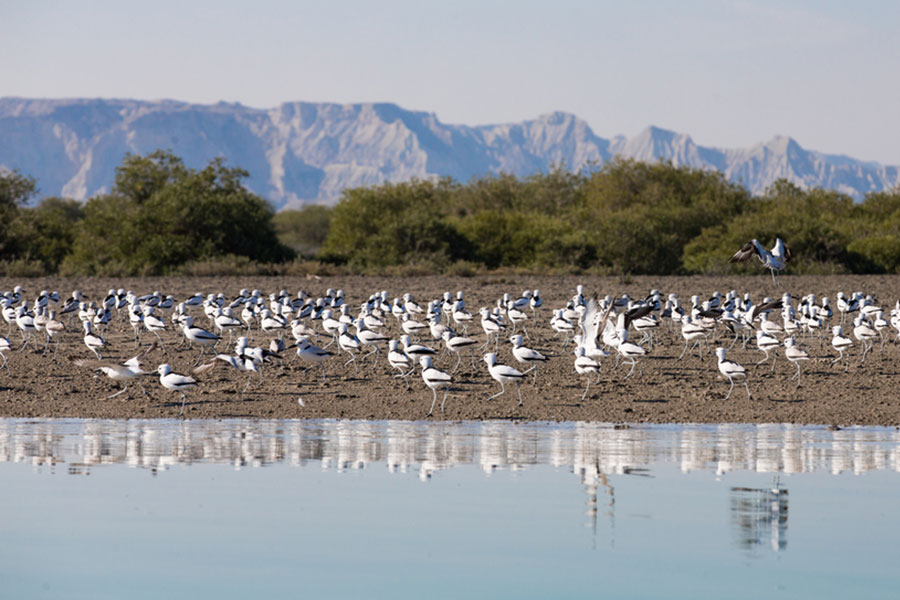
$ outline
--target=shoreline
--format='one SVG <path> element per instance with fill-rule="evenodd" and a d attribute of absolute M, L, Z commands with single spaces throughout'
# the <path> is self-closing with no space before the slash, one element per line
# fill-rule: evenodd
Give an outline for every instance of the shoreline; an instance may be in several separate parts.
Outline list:
<path fill-rule="evenodd" d="M 77 287 L 90 297 L 102 297 L 109 287 L 127 287 L 139 295 L 158 289 L 182 299 L 196 292 L 223 291 L 230 297 L 243 287 L 258 287 L 265 292 L 304 289 L 317 296 L 330 287 L 344 289 L 349 304 L 356 307 L 370 294 L 385 289 L 393 298 L 409 290 L 423 303 L 448 291 L 464 290 L 469 311 L 494 304 L 503 291 L 518 296 L 523 289 L 541 289 L 545 304 L 538 327 L 526 322 L 530 336 L 526 343 L 548 355 L 550 361 L 539 368 L 536 388 L 530 379 L 521 386 L 525 404 L 519 408 L 514 386 L 508 386 L 506 395 L 485 403 L 484 399 L 500 390 L 478 354 L 474 366 L 466 357 L 454 379 L 444 413 L 425 416 L 433 398 L 417 371 L 409 376 L 411 392 L 391 374 L 383 354 L 373 375 L 370 361 L 356 373 L 335 356 L 326 363 L 327 383 L 321 383 L 321 369 L 303 372 L 299 359 L 288 365 L 291 353 L 279 364 L 263 366 L 263 384 L 253 383 L 245 396 L 240 393 L 247 380 L 246 374 L 218 369 L 198 377 L 199 389 L 188 391 L 185 419 L 335 419 L 439 421 L 587 422 L 617 424 L 789 424 L 829 427 L 867 426 L 896 427 L 900 424 L 900 344 L 890 329 L 882 352 L 878 343 L 862 365 L 855 347 L 848 373 L 831 363 L 830 338 L 803 342 L 813 359 L 803 364 L 800 389 L 789 378 L 797 369 L 780 355 L 772 375 L 770 364 L 754 366 L 762 355 L 751 342 L 744 350 L 739 342 L 727 355 L 748 367 L 751 401 L 739 382 L 727 402 L 728 381 L 718 374 L 714 353 L 676 360 L 684 345 L 677 328 L 667 333 L 661 325 L 662 342 L 639 363 L 642 372 L 626 380 L 624 368 L 615 369 L 613 357 L 603 360 L 600 379 L 581 402 L 586 379 L 573 373 L 572 345 L 564 349 L 546 323 L 552 308 L 562 307 L 577 283 L 583 283 L 587 294 L 644 296 L 652 286 L 689 302 L 690 293 L 709 294 L 715 290 L 749 292 L 757 301 L 785 290 L 797 295 L 816 292 L 819 296 L 860 290 L 874 294 L 887 312 L 900 295 L 900 278 L 893 276 L 783 276 L 781 290 L 771 287 L 767 273 L 758 277 L 636 277 L 624 284 L 618 278 L 509 276 L 497 278 L 440 278 L 332 277 L 314 281 L 301 278 L 252 278 L 54 279 L 13 281 L 0 278 L 0 291 L 22 283 L 30 300 L 41 289 L 58 290 L 63 299 Z M 92 358 L 75 323 L 65 334 L 56 360 L 27 350 L 8 352 L 11 375 L 0 369 L 0 417 L 40 419 L 63 418 L 114 419 L 178 418 L 181 396 L 162 388 L 155 373 L 141 378 L 150 398 L 135 383 L 121 397 L 106 399 L 122 386 L 74 365 L 71 358 Z M 167 349 L 156 348 L 143 367 L 150 372 L 161 362 L 170 363 L 175 371 L 188 374 L 198 351 L 174 350 L 179 336 L 171 330 L 163 335 Z M 107 334 L 109 360 L 124 360 L 136 354 L 129 325 L 117 321 Z M 516 366 L 507 340 L 501 338 L 498 355 L 502 363 Z M 456 359 L 438 358 L 435 365 L 450 370 Z M 386 329 L 394 340 L 400 335 L 391 316 Z M 254 332 L 254 343 L 267 346 L 271 337 Z M 471 338 L 484 339 L 476 323 L 470 327 Z M 16 349 L 21 344 L 18 331 L 9 336 Z M 207 326 L 206 317 L 195 309 L 199 324 Z M 229 353 L 232 347 L 222 343 L 217 351 Z M 145 331 L 143 344 L 156 339 Z M 732 340 L 719 337 L 725 347 Z"/>

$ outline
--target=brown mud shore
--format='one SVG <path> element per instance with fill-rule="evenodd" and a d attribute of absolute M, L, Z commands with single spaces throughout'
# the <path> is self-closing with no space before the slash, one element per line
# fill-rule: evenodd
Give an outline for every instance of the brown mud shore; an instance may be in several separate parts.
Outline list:
<path fill-rule="evenodd" d="M 374 372 L 370 358 L 357 372 L 339 355 L 326 362 L 327 382 L 323 384 L 319 367 L 304 373 L 305 366 L 288 351 L 285 360 L 263 367 L 263 383 L 254 385 L 242 396 L 246 374 L 220 368 L 198 377 L 199 387 L 189 391 L 184 418 L 301 418 L 570 421 L 682 423 L 778 423 L 900 426 L 900 343 L 895 330 L 886 329 L 884 350 L 878 342 L 862 364 L 858 344 L 852 350 L 849 371 L 830 364 L 836 353 L 831 346 L 830 326 L 840 322 L 837 312 L 821 338 L 801 341 L 813 359 L 803 364 L 800 388 L 790 378 L 796 371 L 780 350 L 773 374 L 770 364 L 754 365 L 763 356 L 752 341 L 743 349 L 739 341 L 727 356 L 748 368 L 751 400 L 739 383 L 727 402 L 728 381 L 719 375 L 714 353 L 678 357 L 685 345 L 678 328 L 661 325 L 658 345 L 640 362 L 641 372 L 626 380 L 626 367 L 614 368 L 614 358 L 604 360 L 600 380 L 581 401 L 586 379 L 574 373 L 571 343 L 565 350 L 548 324 L 553 308 L 562 308 L 581 283 L 586 294 L 643 297 L 653 288 L 676 294 L 689 308 L 692 293 L 707 299 L 715 290 L 749 292 L 756 303 L 789 291 L 795 298 L 812 293 L 834 299 L 837 291 L 872 293 L 887 315 L 900 297 L 900 276 L 784 276 L 778 289 L 763 271 L 755 277 L 635 277 L 629 280 L 583 276 L 373 277 L 325 277 L 321 279 L 246 277 L 234 278 L 0 279 L 0 291 L 22 284 L 30 301 L 43 289 L 58 290 L 63 300 L 76 288 L 92 299 L 101 301 L 109 288 L 127 288 L 140 295 L 158 290 L 182 300 L 195 293 L 223 292 L 231 299 L 242 288 L 259 289 L 266 294 L 286 288 L 292 295 L 301 289 L 316 297 L 329 288 L 342 288 L 355 317 L 360 303 L 377 291 L 387 290 L 391 299 L 410 291 L 421 304 L 462 289 L 468 310 L 476 316 L 468 330 L 471 337 L 484 340 L 476 311 L 482 306 L 494 306 L 505 291 L 517 298 L 525 289 L 540 289 L 544 304 L 538 323 L 527 322 L 527 345 L 549 355 L 550 361 L 539 368 L 536 386 L 522 384 L 524 405 L 519 407 L 514 388 L 488 403 L 484 399 L 500 390 L 478 352 L 475 367 L 465 359 L 455 376 L 444 412 L 426 418 L 433 394 L 423 384 L 419 370 L 410 376 L 411 392 L 392 374 L 383 354 Z M 8 355 L 11 374 L 0 369 L 0 417 L 175 418 L 181 407 L 180 395 L 161 388 L 154 368 L 162 362 L 170 363 L 176 372 L 189 373 L 199 349 L 176 350 L 182 334 L 170 328 L 163 336 L 167 353 L 155 349 L 142 366 L 151 373 L 141 379 L 151 397 L 147 398 L 134 383 L 125 394 L 111 400 L 106 397 L 122 388 L 119 384 L 72 364 L 71 358 L 94 358 L 83 343 L 81 330 L 75 322 L 63 336 L 58 355 L 21 350 L 21 334 L 14 329 L 9 336 L 15 350 Z M 130 325 L 116 319 L 106 334 L 109 347 L 103 359 L 124 360 L 136 354 Z M 509 332 L 500 340 L 499 362 L 518 367 L 510 353 Z M 385 331 L 396 339 L 400 334 L 396 321 L 388 315 Z M 252 343 L 267 346 L 272 336 L 254 330 Z M 456 358 L 445 356 L 436 360 L 436 367 L 451 370 Z M 199 325 L 207 327 L 209 322 L 198 307 L 191 309 Z M 722 329 L 710 347 L 732 343 Z M 148 332 L 142 333 L 144 346 L 156 339 Z M 217 351 L 230 354 L 232 348 L 223 342 Z M 852 333 L 852 324 L 844 322 L 845 335 Z"/>

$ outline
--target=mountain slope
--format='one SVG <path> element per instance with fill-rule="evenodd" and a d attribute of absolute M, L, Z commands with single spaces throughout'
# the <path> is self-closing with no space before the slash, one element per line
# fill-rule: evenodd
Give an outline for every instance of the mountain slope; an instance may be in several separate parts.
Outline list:
<path fill-rule="evenodd" d="M 279 208 L 313 202 L 335 202 L 343 188 L 445 175 L 464 182 L 484 174 L 504 172 L 525 176 L 562 164 L 571 169 L 604 162 L 617 155 L 648 161 L 669 160 L 675 164 L 722 171 L 731 180 L 740 182 L 758 194 L 781 176 L 805 187 L 818 186 L 838 190 L 860 199 L 867 192 L 891 188 L 900 182 L 898 168 L 805 150 L 793 139 L 781 136 L 747 149 L 716 149 L 696 145 L 690 136 L 650 126 L 632 138 L 618 137 L 608 140 L 597 136 L 584 121 L 571 114 L 556 112 L 526 122 L 474 127 L 441 123 L 433 113 L 410 111 L 388 103 L 343 104 L 291 102 L 264 111 L 235 104 L 198 105 L 180 102 L 97 99 L 52 100 L 0 98 L 0 166 L 37 177 L 43 195 L 59 195 L 81 199 L 110 190 L 116 168 L 126 152 L 145 154 L 159 148 L 170 149 L 190 166 L 201 167 L 217 155 L 250 171 L 249 188 L 268 198 Z"/>

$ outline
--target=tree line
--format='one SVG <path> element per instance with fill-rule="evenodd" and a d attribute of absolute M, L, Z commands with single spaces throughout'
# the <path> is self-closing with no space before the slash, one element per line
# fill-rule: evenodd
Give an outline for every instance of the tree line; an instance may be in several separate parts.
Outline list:
<path fill-rule="evenodd" d="M 53 196 L 31 205 L 38 192 L 35 179 L 15 171 L 0 174 L 0 271 L 8 275 L 141 275 L 234 273 L 239 268 L 247 272 L 295 274 L 311 270 L 354 273 L 417 272 L 472 274 L 485 270 L 522 269 L 540 273 L 585 272 L 601 274 L 717 274 L 759 271 L 756 265 L 731 265 L 727 258 L 752 237 L 769 246 L 777 235 L 787 241 L 795 257 L 791 273 L 900 273 L 900 189 L 868 194 L 860 203 L 836 191 L 802 188 L 781 179 L 758 197 L 718 172 L 620 158 L 578 174 L 560 167 L 524 178 L 503 174 L 480 177 L 463 184 L 447 177 L 346 189 L 334 208 L 317 205 L 275 213 L 269 203 L 243 186 L 248 173 L 217 158 L 201 169 L 188 168 L 179 157 L 162 150 L 143 156 L 128 154 L 117 169 L 113 189 L 83 203 Z"/>

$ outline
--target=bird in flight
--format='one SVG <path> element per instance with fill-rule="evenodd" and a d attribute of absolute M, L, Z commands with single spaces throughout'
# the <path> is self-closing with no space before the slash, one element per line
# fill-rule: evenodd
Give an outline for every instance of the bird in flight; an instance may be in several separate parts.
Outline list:
<path fill-rule="evenodd" d="M 792 260 L 792 254 L 786 244 L 780 238 L 776 238 L 775 245 L 768 252 L 756 238 L 748 242 L 729 259 L 729 262 L 744 262 L 748 260 L 755 254 L 764 266 L 770 270 L 773 281 L 776 285 L 779 285 L 775 275 L 786 267 L 785 266 Z"/>

